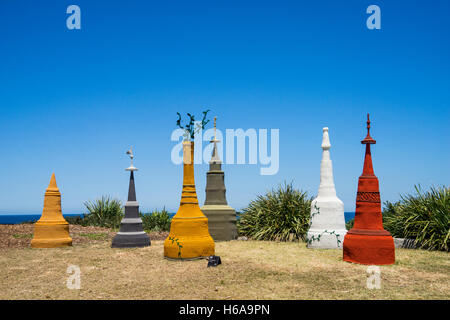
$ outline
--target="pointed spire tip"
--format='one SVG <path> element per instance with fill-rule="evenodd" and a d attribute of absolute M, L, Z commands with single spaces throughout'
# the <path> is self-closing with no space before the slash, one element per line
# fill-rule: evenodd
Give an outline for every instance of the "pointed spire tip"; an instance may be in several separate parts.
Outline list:
<path fill-rule="evenodd" d="M 56 181 L 55 174 L 56 173 L 52 173 L 51 179 L 47 189 L 59 190 L 58 189 Z"/>

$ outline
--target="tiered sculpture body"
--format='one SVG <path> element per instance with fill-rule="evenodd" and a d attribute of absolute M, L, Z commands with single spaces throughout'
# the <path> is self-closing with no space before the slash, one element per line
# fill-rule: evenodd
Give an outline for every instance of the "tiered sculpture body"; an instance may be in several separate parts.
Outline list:
<path fill-rule="evenodd" d="M 331 146 L 329 139 L 328 129 L 326 126 L 323 130 L 323 138 L 321 146 L 323 150 L 321 164 L 321 170 L 320 183 L 318 195 L 311 203 L 311 225 L 307 235 L 307 244 L 308 248 L 318 248 L 327 249 L 342 248 L 343 239 L 347 231 L 345 226 L 344 205 L 342 201 L 337 197 L 333 177 L 332 163 L 329 150 Z"/>
<path fill-rule="evenodd" d="M 71 246 L 72 244 L 72 240 L 69 234 L 69 225 L 62 215 L 61 204 L 61 193 L 60 193 L 56 183 L 55 175 L 53 172 L 50 183 L 45 193 L 44 200 L 44 206 L 41 218 L 35 223 L 34 232 L 34 236 L 31 242 L 31 247 L 36 248 L 51 248 Z"/>
<path fill-rule="evenodd" d="M 201 212 L 198 202 L 195 185 L 194 172 L 194 141 L 183 141 L 183 186 L 180 206 L 176 214 L 172 219 L 169 236 L 164 243 L 164 256 L 168 258 L 177 259 L 194 259 L 214 255 L 215 251 L 215 246 L 214 241 L 210 235 L 208 229 L 208 218 Z"/>
<path fill-rule="evenodd" d="M 214 143 L 212 156 L 210 162 L 210 168 L 207 173 L 206 198 L 204 205 L 200 208 L 208 219 L 209 230 L 210 234 L 215 241 L 225 241 L 232 240 L 237 238 L 236 213 L 234 209 L 228 205 L 226 198 L 226 190 L 224 182 L 224 173 L 221 169 L 222 162 L 220 159 L 217 148 L 217 143 L 220 142 L 215 135 L 211 143 Z M 216 117 L 214 120 L 214 130 L 216 130 Z"/>
<path fill-rule="evenodd" d="M 128 200 L 125 205 L 125 211 L 124 218 L 122 219 L 119 231 L 113 239 L 111 247 L 115 248 L 138 247 L 143 247 L 150 246 L 151 242 L 149 237 L 143 230 L 142 220 L 139 215 L 139 205 L 136 199 L 134 176 L 134 171 L 139 170 L 133 166 L 133 154 L 131 149 L 126 153 L 130 155 L 131 161 L 131 166 L 125 170 L 130 172 L 130 176 L 128 196 Z"/>
<path fill-rule="evenodd" d="M 354 227 L 349 231 L 345 237 L 343 247 L 343 261 L 372 265 L 387 265 L 395 263 L 395 248 L 393 239 L 390 233 L 383 229 L 379 183 L 377 178 L 374 174 L 371 155 L 370 145 L 377 143 L 370 135 L 370 122 L 368 114 L 367 119 L 367 137 L 360 142 L 366 145 L 363 173 L 359 178 L 357 195 L 356 200 L 356 209 L 354 223 Z"/>

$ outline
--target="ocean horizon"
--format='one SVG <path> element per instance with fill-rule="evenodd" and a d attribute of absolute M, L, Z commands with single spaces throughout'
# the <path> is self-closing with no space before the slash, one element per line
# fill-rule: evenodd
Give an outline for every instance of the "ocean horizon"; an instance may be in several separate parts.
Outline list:
<path fill-rule="evenodd" d="M 26 222 L 36 222 L 41 216 L 41 214 L 19 213 L 0 213 L 0 224 L 18 224 Z M 344 212 L 345 218 L 345 223 L 354 218 L 355 212 Z M 70 213 L 62 215 L 65 217 L 75 217 L 85 215 L 82 213 Z M 169 213 L 172 218 L 176 213 Z"/>

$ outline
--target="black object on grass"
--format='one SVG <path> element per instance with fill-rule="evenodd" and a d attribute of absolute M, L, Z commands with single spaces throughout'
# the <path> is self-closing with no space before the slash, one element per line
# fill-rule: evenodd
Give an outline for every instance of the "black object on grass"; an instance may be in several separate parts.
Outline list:
<path fill-rule="evenodd" d="M 215 267 L 221 264 L 221 260 L 220 256 L 211 255 L 213 256 L 209 256 L 208 261 L 207 267 Z"/>

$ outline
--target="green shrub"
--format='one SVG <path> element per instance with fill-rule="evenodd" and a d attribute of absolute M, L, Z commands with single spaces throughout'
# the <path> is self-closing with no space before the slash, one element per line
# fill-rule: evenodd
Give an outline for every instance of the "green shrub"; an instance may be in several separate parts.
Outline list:
<path fill-rule="evenodd" d="M 346 229 L 349 230 L 353 228 L 354 224 L 354 218 L 350 219 L 350 220 L 346 222 Z"/>
<path fill-rule="evenodd" d="M 120 228 L 120 223 L 124 215 L 123 209 L 121 201 L 116 199 L 112 199 L 108 196 L 102 196 L 101 198 L 94 201 L 88 201 L 84 203 L 88 213 L 83 216 L 83 218 L 79 219 L 75 218 L 74 222 L 75 221 L 84 226 L 95 226 L 116 229 Z"/>
<path fill-rule="evenodd" d="M 416 194 L 412 195 L 401 196 L 401 200 L 393 204 L 386 201 L 385 227 L 393 236 L 414 239 L 419 246 L 424 249 L 449 251 L 450 245 L 450 188 L 444 186 L 440 187 L 431 187 L 429 191 L 423 192 L 419 186 L 415 186 Z"/>
<path fill-rule="evenodd" d="M 292 187 L 292 183 L 288 184 L 285 183 L 284 186 L 279 186 L 277 190 L 268 191 L 265 195 L 258 195 L 256 199 L 250 202 L 250 204 L 240 212 L 240 216 L 237 223 L 239 233 L 256 240 L 276 240 L 283 241 L 296 240 L 300 239 L 305 240 L 307 231 L 309 226 L 311 201 L 306 192 L 296 190 Z"/>
<path fill-rule="evenodd" d="M 169 214 L 166 210 L 165 208 L 161 211 L 155 210 L 151 212 L 144 214 L 140 213 L 143 223 L 143 227 L 145 231 L 168 231 L 170 230 L 171 218 Z"/>
<path fill-rule="evenodd" d="M 86 215 L 84 214 L 83 216 L 65 217 L 65 220 L 70 224 L 86 226 L 87 225 L 86 222 L 84 218 Z"/>
<path fill-rule="evenodd" d="M 392 237 L 405 238 L 404 231 L 404 222 L 399 210 L 401 207 L 400 201 L 392 203 L 388 201 L 383 203 L 383 213 L 382 217 L 383 221 L 383 228 L 391 233 Z"/>
<path fill-rule="evenodd" d="M 414 239 L 419 247 L 424 249 L 449 251 L 450 245 L 450 188 L 446 187 L 431 187 L 430 191 L 424 192 L 420 189 L 420 186 L 414 186 L 416 191 L 415 195 L 400 196 L 401 200 L 393 203 L 386 201 L 383 205 L 383 228 L 391 233 L 393 237 Z M 353 227 L 353 219 L 346 223 L 347 229 Z"/>

